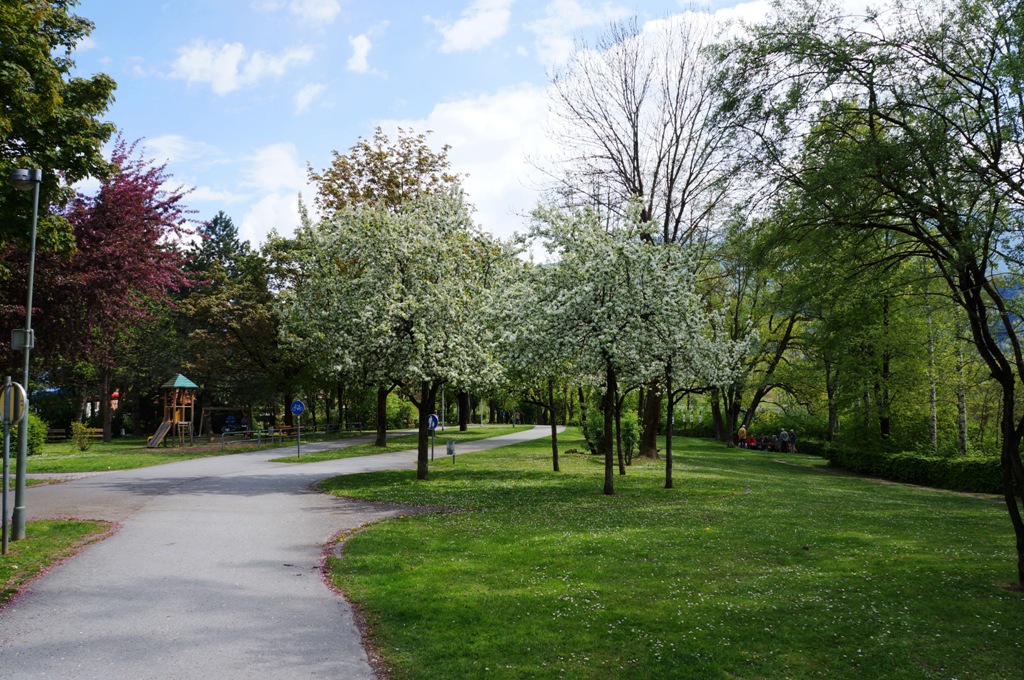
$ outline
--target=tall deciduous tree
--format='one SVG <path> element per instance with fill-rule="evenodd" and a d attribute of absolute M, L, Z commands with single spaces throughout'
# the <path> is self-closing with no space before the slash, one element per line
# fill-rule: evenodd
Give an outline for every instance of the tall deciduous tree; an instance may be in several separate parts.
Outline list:
<path fill-rule="evenodd" d="M 1024 357 L 1019 326 L 1022 226 L 1024 203 L 1024 99 L 1024 64 L 1018 55 L 1024 32 L 1019 3 L 1002 0 L 979 2 L 967 0 L 949 6 L 925 1 L 916 6 L 898 4 L 856 22 L 818 4 L 780 5 L 774 20 L 759 28 L 744 50 L 728 90 L 751 112 L 749 130 L 759 138 L 758 155 L 781 182 L 799 191 L 817 206 L 818 219 L 794 225 L 795 229 L 830 229 L 854 239 L 871 232 L 884 232 L 886 247 L 878 252 L 874 264 L 884 266 L 895 258 L 928 258 L 967 317 L 975 346 L 1002 392 L 1002 466 L 1005 502 L 1016 537 L 1018 578 L 1024 586 L 1024 521 L 1021 508 L 1024 470 L 1020 454 L 1024 420 L 1018 395 L 1024 376 Z"/>
<path fill-rule="evenodd" d="M 172 293 L 188 285 L 181 254 L 174 244 L 187 231 L 182 191 L 165 189 L 170 179 L 163 166 L 155 166 L 136 152 L 135 146 L 118 141 L 109 160 L 113 169 L 94 196 L 78 195 L 63 214 L 74 229 L 76 250 L 69 256 L 48 250 L 38 254 L 34 322 L 37 329 L 37 357 L 54 365 L 87 362 L 98 368 L 101 394 L 109 396 L 117 360 L 117 349 L 136 324 L 150 317 L 151 306 L 165 304 Z M 104 437 L 110 439 L 109 398 L 101 399 Z M 15 275 L 6 299 L 19 298 L 25 278 Z M 7 260 L 20 266 L 28 258 L 21 256 Z"/>
<path fill-rule="evenodd" d="M 449 146 L 445 145 L 437 152 L 427 144 L 427 135 L 400 128 L 394 142 L 378 126 L 371 140 L 361 138 L 344 155 L 334 150 L 332 164 L 319 173 L 308 167 L 309 180 L 317 187 L 316 205 L 326 216 L 347 209 L 367 208 L 388 213 L 398 213 L 409 208 L 410 203 L 420 198 L 457 189 L 458 177 L 451 171 L 448 159 Z M 387 422 L 386 407 L 388 394 L 396 387 L 394 382 L 377 383 L 376 445 L 385 447 Z"/>
<path fill-rule="evenodd" d="M 93 23 L 70 12 L 76 0 L 42 0 L 30 2 L 0 2 L 0 176 L 6 179 L 10 170 L 19 167 L 42 168 L 44 177 L 40 189 L 40 244 L 61 245 L 66 250 L 72 248 L 70 227 L 61 215 L 50 211 L 50 206 L 60 207 L 73 197 L 72 184 L 89 176 L 100 176 L 109 168 L 102 157 L 102 146 L 114 132 L 114 124 L 101 120 L 112 100 L 115 82 L 105 73 L 86 78 L 70 76 L 75 65 L 71 56 L 75 46 L 92 32 Z M 4 182 L 0 186 L 0 235 L 7 237 L 26 233 L 27 216 L 31 210 L 31 193 L 15 190 Z"/>
<path fill-rule="evenodd" d="M 600 206 L 604 212 L 615 212 L 630 204 L 640 205 L 640 218 L 658 225 L 649 237 L 665 243 L 687 243 L 696 254 L 706 245 L 729 195 L 733 173 L 728 152 L 730 129 L 716 122 L 723 92 L 717 85 L 717 64 L 707 53 L 714 37 L 710 15 L 692 12 L 642 26 L 635 20 L 613 24 L 594 45 L 581 44 L 568 64 L 553 76 L 554 109 L 561 120 L 554 132 L 565 151 L 556 191 L 571 205 Z M 648 389 L 640 449 L 641 456 L 657 456 L 656 438 L 661 410 L 659 381 L 653 381 Z"/>
<path fill-rule="evenodd" d="M 669 362 L 698 376 L 715 379 L 720 361 L 716 353 L 704 351 L 708 323 L 695 287 L 692 261 L 681 244 L 658 245 L 651 242 L 652 223 L 640 220 L 640 209 L 636 209 L 607 227 L 595 210 L 565 211 L 546 209 L 536 211 L 531 235 L 544 243 L 556 261 L 533 269 L 536 299 L 531 308 L 546 327 L 542 331 L 565 360 L 572 360 L 582 373 L 602 390 L 603 432 L 601 451 L 605 457 L 604 494 L 614 494 L 614 444 L 613 427 L 620 383 L 624 376 L 638 381 L 672 373 Z"/>
<path fill-rule="evenodd" d="M 502 251 L 474 226 L 461 193 L 454 192 L 417 197 L 396 213 L 383 206 L 344 209 L 318 225 L 305 227 L 296 239 L 304 253 L 306 275 L 294 289 L 283 293 L 289 306 L 287 332 L 294 341 L 313 348 L 324 363 L 351 374 L 363 374 L 375 384 L 400 386 L 419 411 L 419 452 L 417 477 L 427 479 L 428 443 L 427 416 L 433 411 L 438 390 L 446 383 L 466 386 L 494 384 L 499 378 L 484 308 L 485 292 Z"/>

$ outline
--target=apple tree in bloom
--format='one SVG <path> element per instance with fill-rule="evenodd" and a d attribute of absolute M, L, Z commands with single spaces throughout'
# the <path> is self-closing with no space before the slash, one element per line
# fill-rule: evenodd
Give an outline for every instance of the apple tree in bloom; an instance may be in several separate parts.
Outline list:
<path fill-rule="evenodd" d="M 524 310 L 523 324 L 532 324 L 531 337 L 539 343 L 543 337 L 545 350 L 572 364 L 602 390 L 603 434 L 601 450 L 605 457 L 605 494 L 614 493 L 613 422 L 618 386 L 624 378 L 636 381 L 683 372 L 703 381 L 716 381 L 733 359 L 734 347 L 723 353 L 709 332 L 708 314 L 695 288 L 694 270 L 685 248 L 679 244 L 652 244 L 652 224 L 641 220 L 636 208 L 626 213 L 626 217 L 607 222 L 593 210 L 562 211 L 542 208 L 535 212 L 531 236 L 544 244 L 554 261 L 532 269 L 533 310 Z"/>
<path fill-rule="evenodd" d="M 364 376 L 367 381 L 400 386 L 419 411 L 419 451 L 417 478 L 427 479 L 428 447 L 427 415 L 434 411 L 437 392 L 443 384 L 486 386 L 498 380 L 499 369 L 493 358 L 491 334 L 485 321 L 486 290 L 502 257 L 501 249 L 476 228 L 460 191 L 418 196 L 397 212 L 383 207 L 343 208 L 321 223 L 304 227 L 296 237 L 304 259 L 304 274 L 292 290 L 283 293 L 288 309 L 285 329 L 291 341 L 305 346 L 331 369 Z"/>

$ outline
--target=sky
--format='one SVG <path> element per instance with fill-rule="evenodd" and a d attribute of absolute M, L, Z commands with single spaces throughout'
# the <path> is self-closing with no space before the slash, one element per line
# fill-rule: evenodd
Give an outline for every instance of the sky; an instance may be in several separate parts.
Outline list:
<path fill-rule="evenodd" d="M 77 76 L 105 72 L 119 83 L 108 115 L 126 141 L 141 141 L 146 156 L 166 166 L 175 183 L 192 189 L 186 200 L 197 221 L 208 220 L 221 210 L 231 217 L 241 237 L 258 246 L 271 230 L 290 236 L 299 222 L 299 195 L 310 205 L 316 192 L 307 183 L 307 164 L 319 171 L 330 165 L 333 149 L 342 153 L 380 126 L 393 137 L 398 127 L 429 134 L 431 148 L 449 144 L 453 170 L 465 176 L 464 186 L 479 226 L 502 238 L 526 228 L 525 216 L 542 199 L 544 161 L 557 147 L 548 119 L 550 75 L 568 60 L 576 39 L 593 39 L 612 21 L 637 15 L 643 23 L 683 12 L 691 3 L 672 0 L 316 0 L 189 0 L 124 2 L 113 0 L 81 0 L 74 13 L 94 21 L 95 31 L 76 49 Z M 714 0 L 704 8 L 725 18 L 764 16 L 767 1 Z"/>

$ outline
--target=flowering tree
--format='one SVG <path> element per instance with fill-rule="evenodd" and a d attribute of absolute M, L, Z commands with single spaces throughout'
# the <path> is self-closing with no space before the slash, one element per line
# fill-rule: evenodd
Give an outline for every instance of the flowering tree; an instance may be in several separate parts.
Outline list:
<path fill-rule="evenodd" d="M 570 361 L 603 390 L 602 408 L 604 419 L 601 449 L 605 457 L 605 494 L 614 494 L 613 425 L 619 379 L 647 380 L 684 371 L 693 377 L 713 381 L 723 374 L 722 367 L 733 361 L 733 352 L 721 353 L 707 337 L 707 314 L 694 286 L 693 268 L 685 249 L 680 244 L 652 244 L 652 224 L 640 220 L 637 209 L 627 212 L 627 217 L 606 227 L 598 214 L 590 209 L 568 212 L 539 208 L 531 234 L 544 243 L 556 261 L 533 269 L 538 319 L 534 328 L 543 328 L 553 351 Z"/>
<path fill-rule="evenodd" d="M 438 390 L 445 383 L 478 387 L 497 381 L 499 370 L 492 356 L 491 334 L 485 322 L 485 292 L 503 252 L 474 226 L 460 191 L 443 194 L 419 196 L 398 213 L 382 207 L 343 209 L 321 224 L 305 226 L 296 239 L 304 251 L 304 276 L 294 289 L 284 294 L 289 307 L 286 331 L 292 340 L 312 349 L 329 368 L 365 376 L 368 381 L 400 386 L 420 412 L 418 478 L 427 479 L 428 445 L 427 416 L 433 411 Z"/>

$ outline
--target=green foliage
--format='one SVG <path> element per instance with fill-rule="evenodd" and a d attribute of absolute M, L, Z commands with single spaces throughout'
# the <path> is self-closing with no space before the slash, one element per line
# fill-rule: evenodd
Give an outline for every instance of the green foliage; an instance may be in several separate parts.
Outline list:
<path fill-rule="evenodd" d="M 71 422 L 71 428 L 70 439 L 72 448 L 83 452 L 88 450 L 92 445 L 93 441 L 89 431 L 90 429 L 87 425 L 79 421 Z"/>
<path fill-rule="evenodd" d="M 891 481 L 967 492 L 1001 494 L 1003 490 L 999 458 L 978 456 L 962 457 L 927 456 L 916 452 L 885 452 L 869 446 L 858 447 L 846 445 L 824 447 L 824 453 L 830 464 L 850 470 L 884 478 Z"/>
<path fill-rule="evenodd" d="M 387 398 L 387 425 L 388 429 L 402 429 L 411 427 L 415 422 L 414 406 L 407 400 L 402 398 L 394 392 L 390 392 Z"/>
<path fill-rule="evenodd" d="M 452 173 L 447 156 L 450 147 L 446 144 L 437 153 L 428 146 L 426 135 L 399 128 L 397 138 L 393 143 L 378 126 L 371 141 L 360 138 L 345 155 L 333 150 L 333 163 L 321 173 L 308 169 L 309 180 L 317 187 L 316 205 L 327 215 L 350 207 L 370 207 L 397 212 L 404 204 L 426 195 L 445 192 L 458 185 L 458 175 Z"/>
<path fill-rule="evenodd" d="M 49 426 L 47 422 L 41 417 L 35 413 L 30 411 L 29 416 L 27 451 L 28 456 L 36 455 L 41 453 L 46 442 L 46 437 Z M 12 442 L 15 442 L 18 435 L 18 430 L 21 424 L 20 423 L 12 428 Z"/>
<path fill-rule="evenodd" d="M 592 455 L 599 455 L 602 450 L 602 444 L 604 437 L 604 415 L 601 409 L 596 405 L 589 402 L 586 406 L 586 420 L 583 427 L 583 434 L 586 446 Z"/>
<path fill-rule="evenodd" d="M 56 246 L 73 247 L 68 222 L 48 208 L 63 205 L 75 194 L 71 185 L 89 176 L 101 175 L 107 167 L 101 153 L 102 147 L 114 131 L 114 124 L 103 119 L 117 86 L 109 76 L 100 73 L 89 78 L 71 77 L 76 65 L 71 56 L 77 44 L 92 32 L 92 22 L 69 12 L 77 0 L 51 1 L 0 3 L 0 175 L 5 179 L 14 167 L 43 169 L 43 180 L 40 186 L 40 243 L 43 248 Z M 3 182 L 0 186 L 0 236 L 25 234 L 25 216 L 31 212 L 32 192 L 20 191 Z"/>

